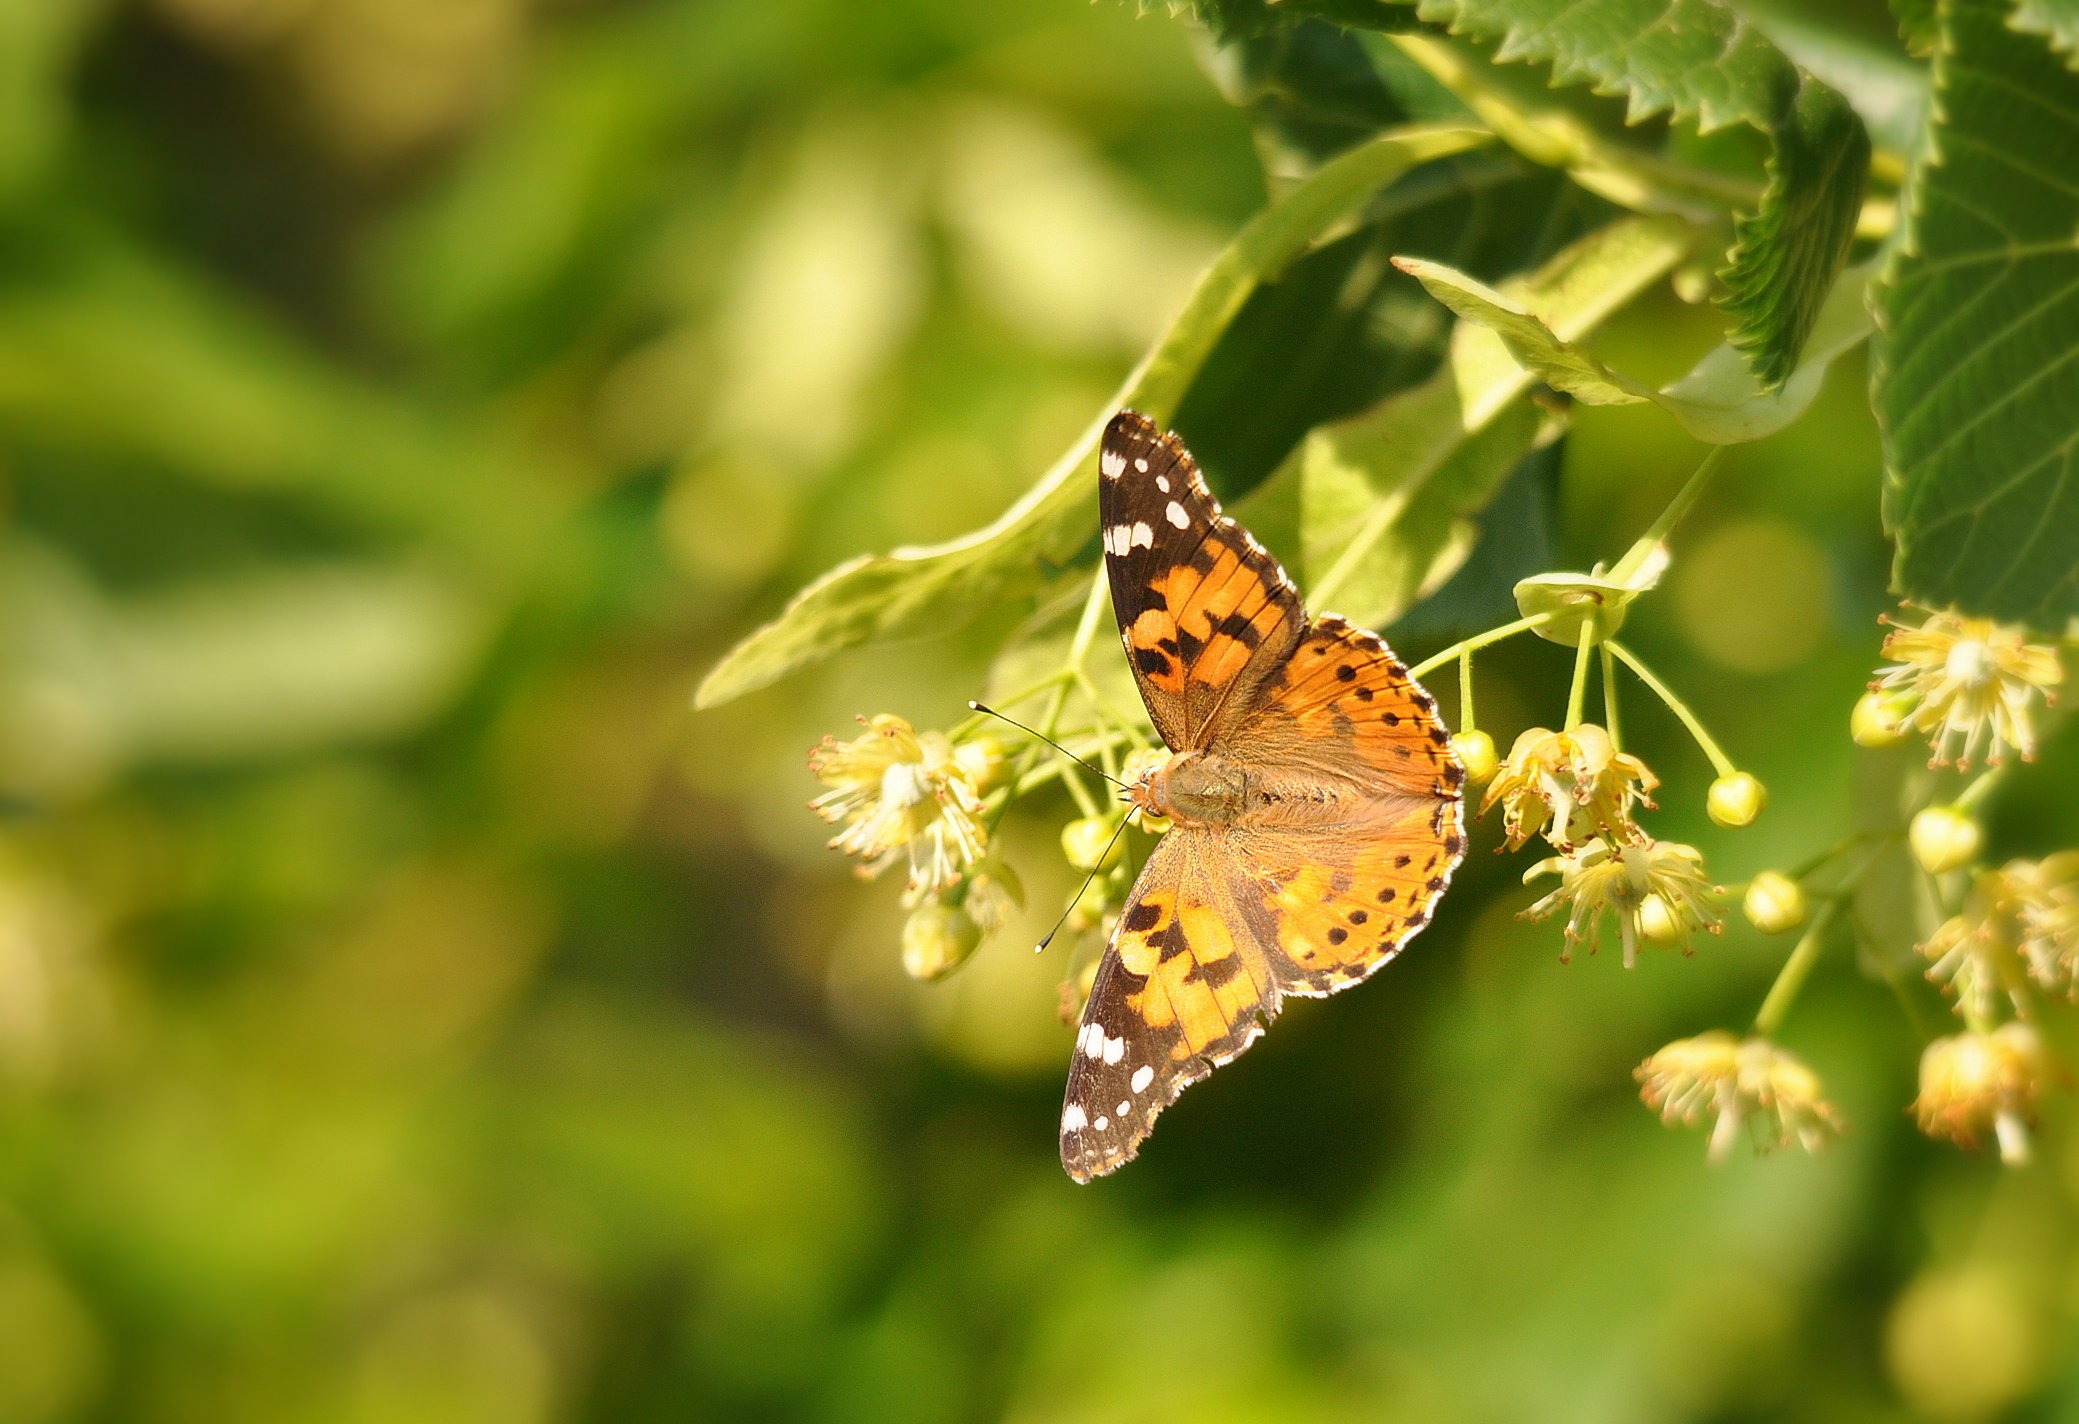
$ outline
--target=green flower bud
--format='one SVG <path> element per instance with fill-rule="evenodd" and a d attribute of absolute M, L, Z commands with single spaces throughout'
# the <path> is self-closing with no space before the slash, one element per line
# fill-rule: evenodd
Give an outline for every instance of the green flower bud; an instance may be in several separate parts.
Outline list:
<path fill-rule="evenodd" d="M 1736 772 L 1716 778 L 1710 786 L 1707 797 L 1707 809 L 1712 822 L 1724 827 L 1737 828 L 1752 824 L 1768 803 L 1766 788 L 1758 779 L 1746 772 Z"/>
<path fill-rule="evenodd" d="M 1666 900 L 1658 893 L 1647 894 L 1639 907 L 1637 920 L 1639 931 L 1650 941 L 1663 946 L 1686 942 L 1686 936 Z"/>
<path fill-rule="evenodd" d="M 1807 916 L 1807 899 L 1798 882 L 1778 871 L 1766 870 L 1757 874 L 1750 883 L 1742 900 L 1742 910 L 1749 922 L 1765 933 L 1773 934 L 1787 932 L 1803 924 Z"/>
<path fill-rule="evenodd" d="M 1123 854 L 1123 845 L 1114 837 L 1119 825 L 1113 818 L 1100 815 L 1078 819 L 1067 824 L 1060 835 L 1064 854 L 1071 866 L 1080 871 L 1109 870 L 1118 865 Z"/>
<path fill-rule="evenodd" d="M 1904 739 L 1905 731 L 1897 699 L 1877 691 L 1869 691 L 1858 699 L 1851 714 L 1850 725 L 1851 738 L 1858 745 L 1868 748 L 1881 748 L 1895 745 Z"/>
<path fill-rule="evenodd" d="M 900 933 L 903 968 L 911 977 L 921 980 L 935 980 L 952 972 L 969 958 L 980 943 L 982 932 L 971 915 L 963 908 L 929 900 L 911 912 Z"/>
<path fill-rule="evenodd" d="M 1952 806 L 1927 807 L 1915 815 L 1909 826 L 1909 843 L 1918 863 L 1931 874 L 1939 874 L 1966 866 L 1977 856 L 1982 840 L 1981 827 L 1967 815 Z"/>
<path fill-rule="evenodd" d="M 1485 731 L 1473 730 L 1454 735 L 1451 744 L 1466 769 L 1469 784 L 1483 784 L 1493 776 L 1498 766 L 1497 752 L 1491 737 Z"/>

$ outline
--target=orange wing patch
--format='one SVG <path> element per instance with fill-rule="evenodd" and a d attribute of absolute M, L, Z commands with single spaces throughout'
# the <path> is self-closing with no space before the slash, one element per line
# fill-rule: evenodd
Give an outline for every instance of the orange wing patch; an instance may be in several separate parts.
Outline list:
<path fill-rule="evenodd" d="M 1397 820 L 1363 826 L 1326 827 L 1303 833 L 1284 831 L 1250 834 L 1243 862 L 1248 883 L 1236 892 L 1239 898 L 1253 895 L 1262 908 L 1258 935 L 1277 949 L 1271 966 L 1281 992 L 1323 997 L 1369 976 L 1427 924 L 1464 850 L 1459 802 L 1413 803 Z"/>
<path fill-rule="evenodd" d="M 1181 564 L 1151 583 L 1172 613 L 1176 635 L 1190 679 L 1222 690 L 1241 676 L 1266 641 L 1274 637 L 1289 614 L 1276 579 L 1275 566 L 1268 570 L 1245 558 L 1245 546 L 1208 539 L 1199 556 L 1208 563 L 1202 570 L 1196 563 Z"/>
<path fill-rule="evenodd" d="M 1262 720 L 1261 734 L 1278 742 L 1278 754 L 1293 751 L 1298 762 L 1332 766 L 1337 757 L 1354 758 L 1356 765 L 1342 770 L 1384 782 L 1387 789 L 1455 801 L 1461 797 L 1466 773 L 1436 712 L 1436 704 L 1380 639 L 1333 614 L 1317 618 L 1284 667 L 1265 683 L 1256 713 Z"/>
<path fill-rule="evenodd" d="M 1259 949 L 1239 945 L 1223 914 L 1205 899 L 1182 899 L 1169 892 L 1150 892 L 1124 914 L 1115 946 L 1122 969 L 1145 983 L 1125 996 L 1128 1008 L 1151 1028 L 1164 1029 L 1174 1025 L 1178 1036 L 1171 1055 L 1177 1062 L 1194 1055 L 1222 1061 L 1239 1051 L 1232 1040 L 1266 1004 L 1271 982 Z"/>

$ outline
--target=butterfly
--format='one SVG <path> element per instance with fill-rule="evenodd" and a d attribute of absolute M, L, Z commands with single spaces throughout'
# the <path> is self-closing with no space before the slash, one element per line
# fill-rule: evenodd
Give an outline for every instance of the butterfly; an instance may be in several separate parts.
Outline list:
<path fill-rule="evenodd" d="M 1077 1032 L 1061 1120 L 1060 1155 L 1070 1177 L 1084 1183 L 1133 1159 L 1159 1113 L 1186 1088 L 1251 1047 L 1288 996 L 1324 997 L 1368 977 L 1427 924 L 1464 850 L 1463 791 L 1466 774 L 1430 697 L 1378 637 L 1330 613 L 1309 619 L 1297 589 L 1275 559 L 1216 503 L 1183 443 L 1129 409 L 1110 420 L 1100 447 L 1100 510 L 1105 563 L 1122 642 L 1151 721 L 1174 756 L 1126 791 L 1135 808 L 1172 820 L 1135 880 L 1101 961 Z"/>

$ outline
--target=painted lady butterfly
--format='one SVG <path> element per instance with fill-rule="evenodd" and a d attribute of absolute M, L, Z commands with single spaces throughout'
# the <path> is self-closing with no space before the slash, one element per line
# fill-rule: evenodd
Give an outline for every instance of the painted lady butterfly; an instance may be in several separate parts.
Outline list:
<path fill-rule="evenodd" d="M 1077 1182 L 1111 1172 L 1134 1156 L 1157 1116 L 1182 1090 L 1249 1048 L 1288 995 L 1325 996 L 1369 976 L 1425 925 L 1463 852 L 1463 770 L 1431 699 L 1378 637 L 1328 613 L 1310 621 L 1287 574 L 1250 534 L 1220 511 L 1183 444 L 1131 410 L 1110 421 L 1100 449 L 1100 510 L 1107 570 L 1123 643 L 1153 724 L 1176 756 L 1128 791 L 1135 806 L 1173 819 L 1136 881 L 1099 968 L 1075 1043 L 1061 1123 L 1061 1160 Z"/>

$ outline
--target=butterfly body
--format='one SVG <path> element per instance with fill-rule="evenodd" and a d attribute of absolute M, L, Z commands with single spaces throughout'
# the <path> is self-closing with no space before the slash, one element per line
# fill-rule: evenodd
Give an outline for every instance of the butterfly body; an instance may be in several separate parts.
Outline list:
<path fill-rule="evenodd" d="M 1182 444 L 1130 410 L 1109 424 L 1100 453 L 1100 506 L 1106 562 L 1123 644 L 1153 724 L 1176 755 L 1127 791 L 1135 807 L 1172 820 L 1132 888 L 1099 969 L 1077 1038 L 1060 1128 L 1063 1165 L 1080 1182 L 1115 1169 L 1134 1155 L 1157 1114 L 1185 1088 L 1251 1046 L 1288 995 L 1324 996 L 1365 978 L 1425 925 L 1463 850 L 1463 773 L 1430 699 L 1377 637 L 1329 614 L 1310 620 L 1290 579 L 1254 538 L 1220 511 Z"/>

